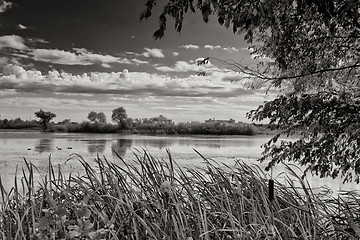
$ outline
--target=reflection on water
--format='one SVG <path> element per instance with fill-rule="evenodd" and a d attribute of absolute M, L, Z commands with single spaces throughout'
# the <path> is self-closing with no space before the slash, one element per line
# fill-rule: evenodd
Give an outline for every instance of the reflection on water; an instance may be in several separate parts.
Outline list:
<path fill-rule="evenodd" d="M 133 153 L 136 149 L 142 152 L 142 149 L 146 149 L 153 157 L 167 159 L 166 153 L 165 149 L 169 149 L 174 160 L 180 165 L 189 166 L 189 165 L 202 166 L 203 160 L 193 149 L 197 150 L 204 156 L 229 165 L 234 164 L 234 159 L 242 159 L 250 163 L 257 163 L 253 161 L 261 156 L 261 145 L 267 142 L 271 136 L 235 137 L 215 137 L 201 136 L 198 137 L 160 136 L 126 135 L 114 134 L 72 134 L 21 132 L 0 132 L 0 174 L 4 183 L 11 187 L 16 168 L 14 166 L 23 164 L 24 157 L 35 164 L 40 169 L 46 170 L 47 160 L 50 152 L 53 165 L 61 165 L 62 169 L 67 173 L 74 171 L 80 171 L 82 168 L 81 164 L 76 161 L 64 163 L 71 155 L 75 153 L 87 160 L 92 164 L 94 163 L 93 158 L 98 154 L 114 162 L 118 160 L 115 152 L 126 161 L 134 159 Z M 358 189 L 357 185 L 342 185 L 340 181 L 332 181 L 328 179 L 315 180 L 310 182 L 313 186 L 326 185 L 331 186 L 332 190 L 343 189 Z M 282 172 L 281 166 L 277 166 L 278 170 Z M 262 163 L 261 168 L 265 167 L 266 163 Z"/>
<path fill-rule="evenodd" d="M 54 150 L 74 149 L 70 146 L 73 144 L 77 145 L 77 151 L 85 151 L 90 154 L 103 154 L 107 152 L 111 149 L 112 155 L 116 157 L 115 150 L 122 157 L 126 154 L 127 150 L 134 150 L 134 148 L 141 150 L 143 148 L 157 150 L 163 150 L 173 148 L 196 148 L 194 149 L 202 148 L 218 150 L 224 148 L 232 148 L 236 147 L 249 148 L 257 148 L 260 146 L 259 139 L 235 139 L 217 138 L 213 139 L 209 138 L 195 138 L 163 137 L 137 138 L 131 138 L 121 137 L 123 138 L 107 139 L 67 139 L 45 138 L 34 139 L 35 141 L 35 145 L 34 150 L 39 153 L 48 153 Z M 8 143 L 3 140 L 5 145 Z M 107 144 L 109 149 L 107 151 Z M 31 142 L 31 139 L 27 140 Z"/>
<path fill-rule="evenodd" d="M 87 143 L 88 152 L 92 154 L 95 153 L 104 153 L 106 146 L 107 140 L 103 139 L 94 139 L 86 141 Z"/>
<path fill-rule="evenodd" d="M 114 157 L 118 155 L 117 154 L 121 157 L 124 157 L 128 149 L 131 149 L 133 145 L 133 139 L 117 139 L 116 141 L 112 141 L 112 154 Z"/>
<path fill-rule="evenodd" d="M 217 149 L 227 147 L 240 147 L 238 146 L 245 147 L 260 147 L 261 144 L 258 139 L 245 138 L 243 139 L 240 138 L 234 139 L 218 138 L 220 139 L 203 138 L 199 138 L 201 139 L 191 139 L 189 142 L 189 139 L 178 139 L 179 144 L 180 146 L 193 147 L 200 147 L 213 148 Z"/>
<path fill-rule="evenodd" d="M 250 138 L 238 139 L 240 138 L 235 139 L 217 138 L 219 139 L 203 138 L 179 138 L 173 137 L 175 138 L 167 137 L 158 138 L 140 139 L 133 139 L 133 147 L 146 147 L 155 148 L 159 150 L 163 150 L 167 148 L 170 148 L 178 146 L 194 148 L 199 147 L 204 147 L 212 149 L 218 149 L 226 147 L 258 147 L 265 142 L 261 140 L 259 144 L 259 139 L 248 139 Z"/>
<path fill-rule="evenodd" d="M 50 152 L 53 147 L 54 141 L 54 139 L 46 138 L 41 138 L 40 140 L 39 138 L 35 146 L 35 151 L 39 153 Z"/>
<path fill-rule="evenodd" d="M 160 150 L 171 147 L 172 146 L 176 143 L 176 141 L 175 139 L 163 138 L 154 139 L 150 138 L 151 139 L 136 139 L 133 143 L 134 146 L 137 147 L 147 147 L 154 148 Z"/>

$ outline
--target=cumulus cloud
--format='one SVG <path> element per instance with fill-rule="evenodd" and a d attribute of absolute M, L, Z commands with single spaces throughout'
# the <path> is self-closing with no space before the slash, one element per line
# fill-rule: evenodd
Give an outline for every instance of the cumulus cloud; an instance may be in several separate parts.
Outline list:
<path fill-rule="evenodd" d="M 179 48 L 190 49 L 199 49 L 199 46 L 198 45 L 188 44 L 186 45 L 179 46 Z"/>
<path fill-rule="evenodd" d="M 66 109 L 66 114 L 72 113 L 85 118 L 87 113 L 97 107 L 109 112 L 116 107 L 118 107 L 119 101 L 129 110 L 132 117 L 148 117 L 154 115 L 164 114 L 168 117 L 172 118 L 180 112 L 190 113 L 183 118 L 184 121 L 197 120 L 188 117 L 198 115 L 197 119 L 201 119 L 201 115 L 207 111 L 210 115 L 216 112 L 222 115 L 229 115 L 224 111 L 236 111 L 236 114 L 242 114 L 254 108 L 264 100 L 262 94 L 255 95 L 240 82 L 232 83 L 226 79 L 235 76 L 236 72 L 210 71 L 206 76 L 188 75 L 184 77 L 170 77 L 164 74 L 153 74 L 142 72 L 132 72 L 126 69 L 119 72 L 92 72 L 80 74 L 74 74 L 53 69 L 45 73 L 33 69 L 27 70 L 17 64 L 7 64 L 0 76 L 0 106 L 2 110 L 8 107 L 8 112 L 15 113 L 15 107 L 20 114 L 30 107 L 41 107 L 54 109 Z M 132 115 L 135 111 L 142 116 Z M 168 115 L 172 111 L 174 115 Z M 139 101 L 143 103 L 138 105 Z"/>
<path fill-rule="evenodd" d="M 27 48 L 27 46 L 23 43 L 25 42 L 23 38 L 19 36 L 15 35 L 6 35 L 4 36 L 0 36 L 0 49 L 5 48 L 11 48 L 19 50 L 23 50 Z"/>
<path fill-rule="evenodd" d="M 128 69 L 124 69 L 122 73 L 120 73 L 120 78 L 125 79 L 129 79 L 130 77 L 130 75 Z"/>
<path fill-rule="evenodd" d="M 85 59 L 93 63 L 104 63 L 108 64 L 111 63 L 122 62 L 120 58 L 109 55 L 104 55 L 92 53 L 87 50 L 83 48 L 75 48 L 76 53 L 78 54 Z M 125 61 L 127 64 L 127 61 L 126 60 L 122 60 Z"/>
<path fill-rule="evenodd" d="M 0 57 L 0 66 L 4 66 L 9 62 L 8 58 L 4 57 Z"/>
<path fill-rule="evenodd" d="M 11 57 L 13 58 L 1 57 L 0 58 L 0 71 L 5 67 L 3 66 L 7 66 L 6 65 L 11 63 L 16 65 L 20 65 L 19 60 L 18 62 L 17 58 Z M 30 66 L 31 68 L 32 64 L 31 63 L 26 66 Z M 12 54 L 15 55 L 17 54 Z"/>
<path fill-rule="evenodd" d="M 178 52 L 174 52 L 171 54 L 175 57 L 179 55 L 179 53 Z"/>
<path fill-rule="evenodd" d="M 2 77 L 0 75 L 0 89 L 7 90 L 15 90 L 19 92 L 51 92 L 89 94 L 127 94 L 137 96 L 184 96 L 195 97 L 214 96 L 222 98 L 233 96 L 240 93 L 244 94 L 248 92 L 240 85 L 233 85 L 227 81 L 223 81 L 220 73 L 214 72 L 205 77 L 200 77 L 196 75 L 192 75 L 182 78 L 179 77 L 171 78 L 165 75 L 152 74 L 141 72 L 129 72 L 126 68 L 121 72 L 114 72 L 110 73 L 102 72 L 94 72 L 77 75 L 54 69 L 43 75 L 40 71 L 32 70 L 25 70 L 23 67 L 12 64 L 7 64 L 4 69 Z M 180 62 L 178 66 L 180 69 L 189 67 L 186 63 L 183 67 Z"/>
<path fill-rule="evenodd" d="M 131 59 L 131 61 L 137 65 L 143 64 L 147 64 L 150 62 L 146 61 L 145 61 L 134 58 L 135 59 Z"/>
<path fill-rule="evenodd" d="M 57 49 L 34 49 L 32 52 L 34 60 L 59 64 L 70 65 L 91 65 L 92 63 L 85 58 L 85 57 L 80 54 L 75 53 Z"/>
<path fill-rule="evenodd" d="M 214 46 L 212 45 L 205 45 L 204 48 L 211 49 L 211 50 L 218 49 L 224 50 L 225 51 L 236 52 L 240 51 L 236 48 L 234 47 L 223 47 L 219 45 Z"/>
<path fill-rule="evenodd" d="M 125 58 L 120 58 L 109 55 L 105 55 L 93 53 L 85 49 L 81 48 L 75 48 L 73 52 L 66 51 L 57 49 L 36 49 L 32 50 L 31 54 L 32 54 L 34 60 L 52 63 L 67 65 L 88 65 L 99 64 L 106 68 L 110 68 L 112 63 L 120 63 L 129 64 L 132 62 Z"/>
<path fill-rule="evenodd" d="M 145 52 L 142 53 L 138 53 L 130 51 L 126 51 L 125 54 L 134 56 L 139 57 L 143 57 L 150 58 L 148 57 L 160 58 L 164 58 L 165 56 L 162 49 L 154 48 L 152 49 L 148 48 L 144 48 Z M 146 61 L 136 58 L 131 59 L 131 61 L 137 65 L 142 64 L 148 64 L 149 62 L 150 61 Z"/>
<path fill-rule="evenodd" d="M 215 46 L 211 45 L 205 45 L 204 48 L 207 48 L 212 50 L 215 49 L 220 49 L 223 48 L 219 45 Z"/>
<path fill-rule="evenodd" d="M 164 58 L 165 57 L 164 54 L 163 54 L 161 49 L 155 48 L 151 49 L 149 48 L 145 48 L 144 47 L 145 51 L 142 55 L 146 57 Z"/>
<path fill-rule="evenodd" d="M 0 2 L 0 13 L 4 12 L 12 6 L 12 4 L 13 3 L 9 2 L 3 0 L 1 1 Z"/>
<path fill-rule="evenodd" d="M 222 49 L 226 51 L 231 51 L 238 52 L 239 50 L 237 48 L 233 47 L 226 47 Z"/>
<path fill-rule="evenodd" d="M 21 67 L 16 65 L 10 64 L 9 64 L 5 66 L 2 72 L 3 74 L 8 75 L 14 75 L 16 78 L 21 79 L 25 79 L 27 75 L 27 72 Z"/>

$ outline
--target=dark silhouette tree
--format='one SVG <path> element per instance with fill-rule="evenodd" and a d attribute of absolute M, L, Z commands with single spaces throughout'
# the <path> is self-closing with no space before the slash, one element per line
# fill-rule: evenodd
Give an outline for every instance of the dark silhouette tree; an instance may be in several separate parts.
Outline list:
<path fill-rule="evenodd" d="M 92 111 L 88 114 L 87 118 L 88 118 L 90 122 L 96 122 L 97 114 L 97 112 L 93 111 Z"/>
<path fill-rule="evenodd" d="M 98 112 L 92 111 L 88 114 L 87 118 L 90 120 L 88 121 L 101 124 L 106 124 L 106 115 L 102 112 L 96 113 Z"/>
<path fill-rule="evenodd" d="M 128 115 L 127 117 L 126 110 L 122 107 L 118 107 L 120 108 L 113 109 L 111 119 L 118 124 L 120 129 L 126 129 L 127 125 L 127 121 Z"/>
<path fill-rule="evenodd" d="M 280 135 L 275 136 L 266 144 L 262 161 L 270 159 L 268 168 L 285 161 L 294 161 L 306 167 L 305 173 L 309 171 L 321 176 L 342 177 L 344 181 L 354 180 L 359 184 L 360 168 L 360 12 L 360 1 L 346 0 L 281 0 L 277 1 L 227 0 L 167 0 L 159 19 L 159 27 L 154 34 L 155 40 L 164 37 L 168 16 L 174 19 L 176 30 L 180 32 L 186 12 L 200 12 L 205 22 L 216 19 L 219 24 L 231 29 L 235 33 L 243 33 L 245 39 L 251 46 L 253 56 L 260 61 L 256 69 L 230 60 L 225 62 L 246 77 L 252 79 L 252 88 L 274 88 L 280 93 L 277 98 L 266 103 L 247 115 L 253 120 L 266 120 L 281 130 L 284 135 L 299 134 L 300 138 L 295 141 L 278 141 Z M 147 0 L 145 11 L 141 14 L 140 19 L 149 18 L 157 0 Z"/>
<path fill-rule="evenodd" d="M 34 113 L 36 118 L 39 118 L 41 121 L 42 126 L 44 131 L 46 131 L 48 129 L 48 125 L 50 121 L 51 120 L 56 117 L 56 114 L 55 114 L 51 112 L 50 111 L 46 112 L 41 109 L 40 110 Z"/>
<path fill-rule="evenodd" d="M 97 115 L 97 122 L 101 124 L 106 124 L 106 116 L 103 112 L 99 112 Z"/>

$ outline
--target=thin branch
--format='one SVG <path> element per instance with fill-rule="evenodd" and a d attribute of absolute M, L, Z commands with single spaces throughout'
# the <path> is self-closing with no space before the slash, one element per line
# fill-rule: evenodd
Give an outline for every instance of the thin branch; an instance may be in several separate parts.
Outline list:
<path fill-rule="evenodd" d="M 335 68 L 330 68 L 318 70 L 313 72 L 309 72 L 309 73 L 290 76 L 272 77 L 267 76 L 257 71 L 250 69 L 245 66 L 242 66 L 242 65 L 231 60 L 222 60 L 215 58 L 210 58 L 218 61 L 224 64 L 226 64 L 232 66 L 236 68 L 241 72 L 251 76 L 254 77 L 264 80 L 270 81 L 281 80 L 287 80 L 300 78 L 318 74 L 320 74 L 328 72 L 341 71 L 345 70 L 350 69 L 352 70 L 356 68 L 360 68 L 360 64 L 357 63 L 353 65 L 346 66 Z"/>

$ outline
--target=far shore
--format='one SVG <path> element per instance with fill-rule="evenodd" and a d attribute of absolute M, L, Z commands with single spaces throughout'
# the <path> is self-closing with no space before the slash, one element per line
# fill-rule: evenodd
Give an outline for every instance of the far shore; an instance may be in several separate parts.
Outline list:
<path fill-rule="evenodd" d="M 68 119 L 58 122 L 50 122 L 49 119 L 33 120 L 22 120 L 21 118 L 11 119 L 4 119 L 0 120 L 0 128 L 2 132 L 9 131 L 30 132 L 37 131 L 63 133 L 76 133 L 125 134 L 161 135 L 175 135 L 184 136 L 194 135 L 217 136 L 242 136 L 265 135 L 273 135 L 279 133 L 275 125 L 267 124 L 261 124 L 238 122 L 232 119 L 228 120 L 221 120 L 211 119 L 200 122 L 196 121 L 175 123 L 171 120 L 161 115 L 157 117 L 138 119 L 127 118 L 122 121 L 116 121 L 116 123 L 107 123 L 106 119 L 100 120 L 90 118 L 90 121 L 77 122 L 73 122 Z"/>
<path fill-rule="evenodd" d="M 66 132 L 48 131 L 44 131 L 40 129 L 1 129 L 0 127 L 0 132 L 10 132 L 8 133 L 15 132 L 34 133 L 55 134 L 62 133 L 75 134 L 79 133 L 84 134 L 92 134 L 96 135 L 105 134 L 129 135 L 138 135 L 159 136 L 169 136 L 188 137 L 192 137 L 213 138 L 224 138 L 222 137 L 230 138 L 234 138 L 248 136 L 256 136 L 267 135 L 271 136 L 277 134 L 277 131 L 261 132 L 251 135 L 240 134 L 236 135 L 216 134 L 174 134 L 158 133 L 160 134 L 154 133 L 145 133 L 123 132 L 104 133 L 100 132 Z"/>

